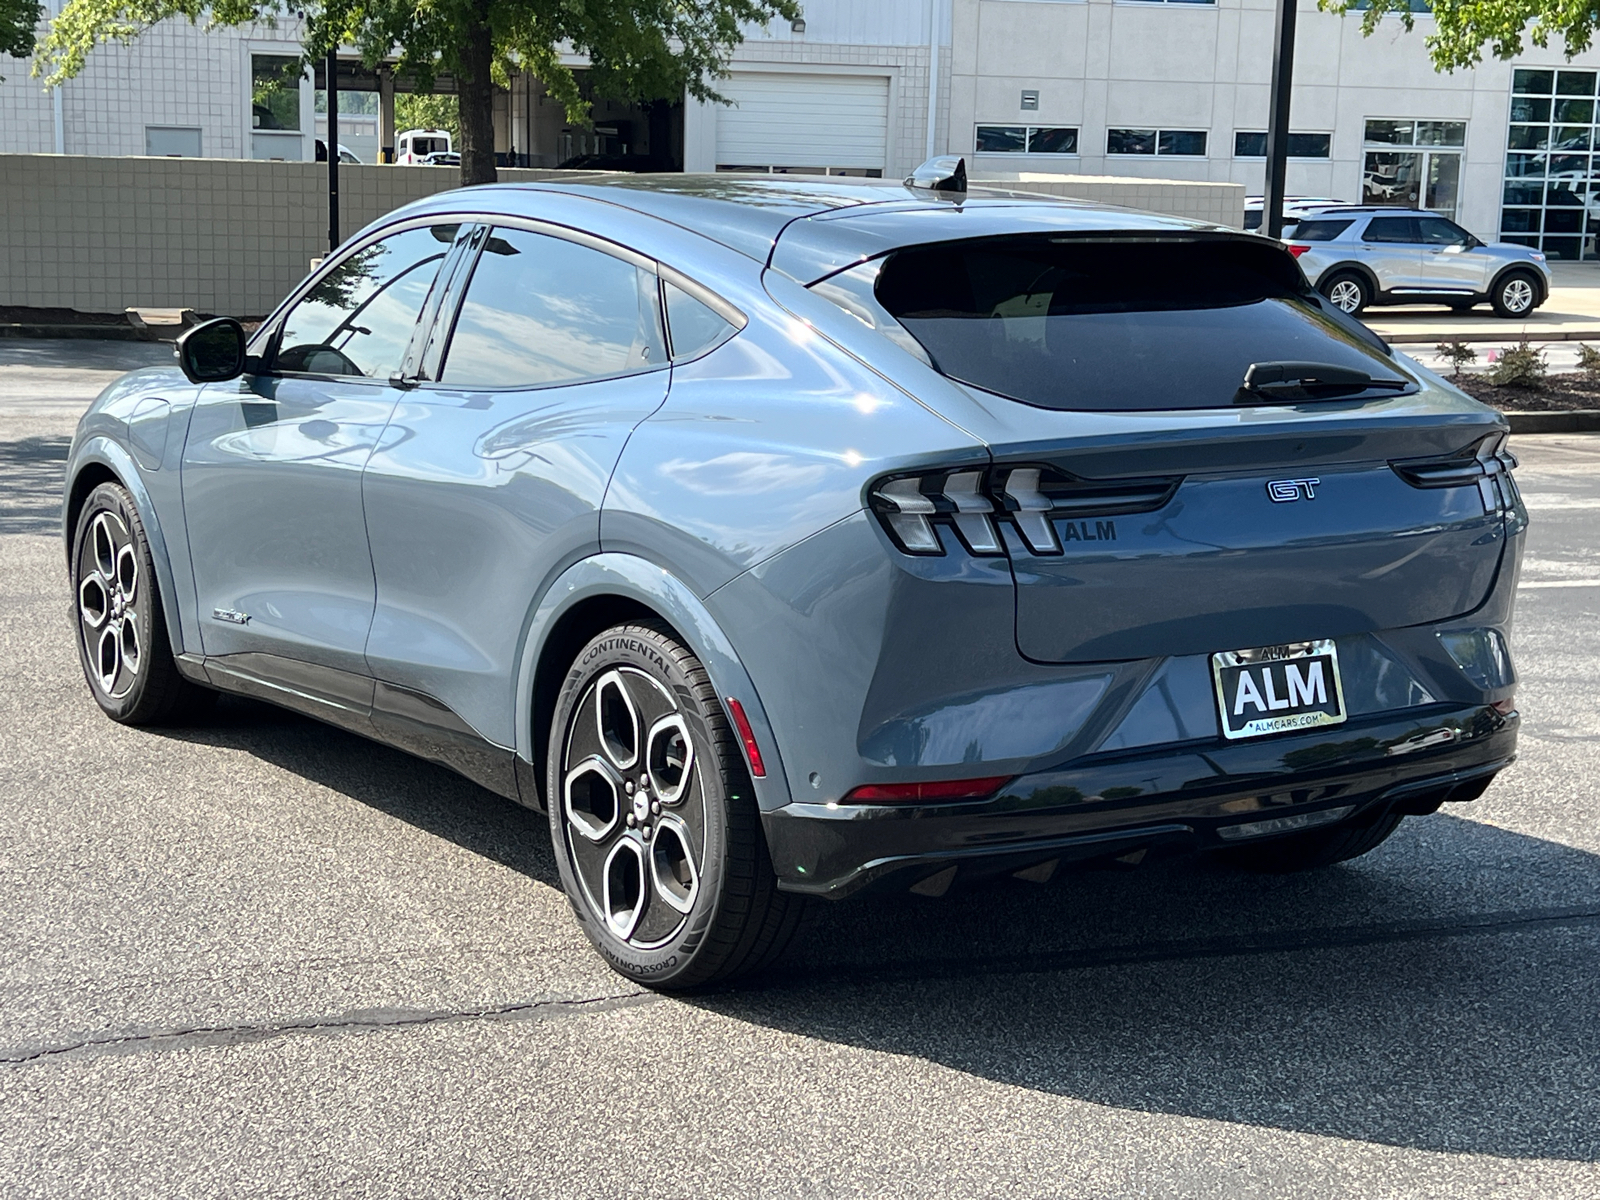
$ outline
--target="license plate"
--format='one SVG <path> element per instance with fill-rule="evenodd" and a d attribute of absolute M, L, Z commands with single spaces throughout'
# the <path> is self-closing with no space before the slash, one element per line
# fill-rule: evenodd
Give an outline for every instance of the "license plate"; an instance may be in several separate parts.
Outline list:
<path fill-rule="evenodd" d="M 1344 723 L 1346 716 L 1335 643 L 1329 639 L 1212 654 L 1212 670 L 1224 735 L 1231 740 Z"/>

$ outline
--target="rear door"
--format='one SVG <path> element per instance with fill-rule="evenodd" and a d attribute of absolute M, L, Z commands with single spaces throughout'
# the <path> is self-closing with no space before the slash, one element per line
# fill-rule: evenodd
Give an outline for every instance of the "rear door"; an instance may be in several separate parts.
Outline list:
<path fill-rule="evenodd" d="M 361 474 L 400 394 L 390 381 L 400 367 L 426 297 L 457 231 L 454 224 L 413 227 L 358 246 L 329 269 L 284 315 L 266 373 L 201 388 L 188 431 L 181 483 L 206 655 L 264 654 L 365 674 L 363 649 L 373 610 L 374 584 L 362 507 Z"/>
<path fill-rule="evenodd" d="M 623 247 L 568 230 L 528 222 L 479 228 L 455 281 L 427 347 L 365 472 L 364 502 L 376 583 L 376 610 L 365 654 L 379 682 L 374 719 L 384 720 L 388 684 L 443 703 L 475 733 L 502 746 L 514 746 L 512 682 L 531 604 L 567 565 L 599 550 L 599 515 L 607 484 L 629 433 L 667 396 L 668 372 L 654 263 Z"/>
<path fill-rule="evenodd" d="M 1374 216 L 1359 237 L 1360 260 L 1366 264 L 1376 277 L 1381 291 L 1419 291 L 1427 287 L 1422 270 L 1422 252 L 1416 218 L 1403 216 Z"/>

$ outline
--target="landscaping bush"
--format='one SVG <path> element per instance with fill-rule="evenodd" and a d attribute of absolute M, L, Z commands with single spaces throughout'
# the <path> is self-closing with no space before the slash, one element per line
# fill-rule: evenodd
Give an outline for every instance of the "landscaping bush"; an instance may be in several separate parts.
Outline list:
<path fill-rule="evenodd" d="M 1476 362 L 1478 354 L 1469 344 L 1459 340 L 1438 343 L 1436 350 L 1441 357 L 1452 364 L 1452 378 L 1460 378 L 1464 365 Z M 1600 364 L 1600 353 L 1596 353 L 1596 361 Z"/>
<path fill-rule="evenodd" d="M 1592 380 L 1600 379 L 1600 351 L 1586 344 L 1580 344 L 1578 348 L 1578 361 L 1580 369 Z"/>
<path fill-rule="evenodd" d="M 1545 381 L 1546 367 L 1542 351 L 1533 349 L 1525 339 L 1515 347 L 1505 350 L 1487 373 L 1488 382 L 1498 386 L 1538 389 Z"/>

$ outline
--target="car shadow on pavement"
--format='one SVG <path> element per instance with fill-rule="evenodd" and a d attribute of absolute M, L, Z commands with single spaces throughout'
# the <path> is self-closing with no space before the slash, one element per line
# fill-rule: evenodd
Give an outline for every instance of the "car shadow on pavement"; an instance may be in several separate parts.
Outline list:
<path fill-rule="evenodd" d="M 0 440 L 0 515 L 0 534 L 35 534 L 56 535 L 60 532 L 64 465 L 71 442 L 69 437 L 36 436 L 10 440 Z"/>
<path fill-rule="evenodd" d="M 1133 1111 L 1179 1115 L 1441 1152 L 1600 1162 L 1600 859 L 1582 851 L 1446 815 L 1408 821 L 1391 843 L 1358 863 L 1287 877 L 1249 875 L 1194 861 L 1121 874 L 1080 872 L 1043 889 L 1015 883 L 929 900 L 903 895 L 818 907 L 801 942 L 762 980 L 694 1003 L 727 1016 L 792 1033 L 933 1062 L 983 1078 Z"/>
<path fill-rule="evenodd" d="M 225 695 L 202 722 L 189 726 L 149 729 L 151 733 L 192 743 L 237 749 L 323 786 L 552 887 L 560 888 L 546 816 L 492 793 L 448 769 L 267 703 Z"/>
<path fill-rule="evenodd" d="M 1009 881 L 929 899 L 901 893 L 812 905 L 795 945 L 762 977 L 688 1002 L 732 1019 L 846 1046 L 914 1057 L 989 1080 L 1137 1112 L 1178 1115 L 1440 1152 L 1600 1162 L 1600 857 L 1452 815 L 1409 820 L 1385 846 L 1355 863 L 1295 876 L 1253 876 L 1195 860 L 1124 871 L 1067 873 L 1045 887 Z M 166 735 L 244 751 L 558 889 L 546 820 L 443 769 L 268 705 L 225 696 L 207 723 Z"/>

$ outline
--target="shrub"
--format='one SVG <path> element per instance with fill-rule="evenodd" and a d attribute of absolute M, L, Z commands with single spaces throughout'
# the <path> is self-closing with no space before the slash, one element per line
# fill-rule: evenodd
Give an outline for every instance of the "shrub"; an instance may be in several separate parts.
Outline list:
<path fill-rule="evenodd" d="M 1478 357 L 1477 352 L 1468 344 L 1459 340 L 1438 343 L 1436 350 L 1441 357 L 1452 364 L 1452 378 L 1459 378 L 1464 365 L 1475 362 Z M 1595 357 L 1600 363 L 1600 353 Z"/>
<path fill-rule="evenodd" d="M 1578 364 L 1581 370 L 1591 379 L 1600 378 L 1600 352 L 1586 344 L 1579 344 L 1578 349 Z"/>
<path fill-rule="evenodd" d="M 1546 368 L 1542 351 L 1534 349 L 1524 340 L 1516 346 L 1502 352 L 1497 361 L 1486 375 L 1492 385 L 1533 389 L 1539 388 L 1544 383 Z"/>

